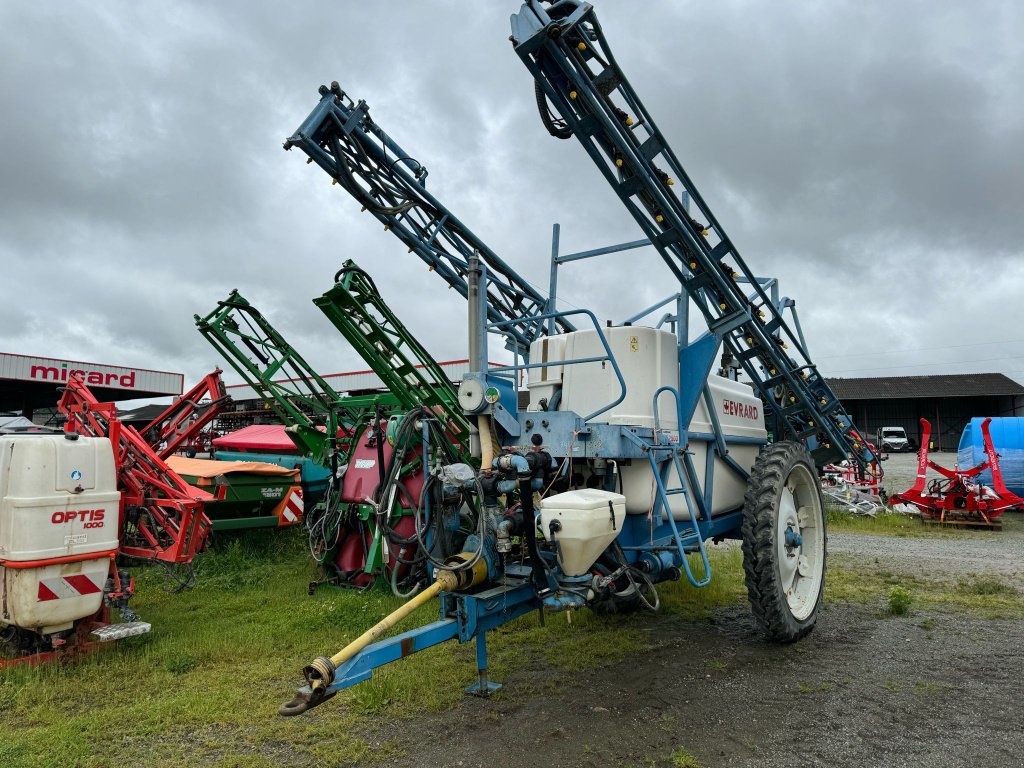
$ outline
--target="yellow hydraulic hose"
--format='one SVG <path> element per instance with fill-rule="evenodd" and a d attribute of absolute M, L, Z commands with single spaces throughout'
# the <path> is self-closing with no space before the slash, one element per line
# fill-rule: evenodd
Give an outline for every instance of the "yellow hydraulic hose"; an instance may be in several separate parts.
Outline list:
<path fill-rule="evenodd" d="M 480 414 L 477 418 L 477 423 L 481 448 L 481 467 L 484 471 L 490 469 L 495 456 L 500 450 L 493 432 L 491 428 L 490 417 L 484 414 Z"/>

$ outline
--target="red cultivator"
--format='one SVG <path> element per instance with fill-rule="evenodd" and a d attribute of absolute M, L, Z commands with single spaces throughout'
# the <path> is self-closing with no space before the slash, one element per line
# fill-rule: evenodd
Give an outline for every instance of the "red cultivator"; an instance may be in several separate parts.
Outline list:
<path fill-rule="evenodd" d="M 952 471 L 929 461 L 928 450 L 931 428 L 927 420 L 921 418 L 922 434 L 916 483 L 910 490 L 892 496 L 892 502 L 909 504 L 918 508 L 926 518 L 943 523 L 956 523 L 994 526 L 993 520 L 1004 511 L 1015 508 L 1024 509 L 1024 500 L 1011 492 L 1005 486 L 999 467 L 998 455 L 993 446 L 989 430 L 990 418 L 981 424 L 986 460 L 971 469 L 961 470 L 955 466 Z M 992 488 L 973 480 L 986 469 L 990 469 L 992 474 Z M 926 484 L 926 474 L 929 467 L 939 473 L 943 479 L 934 479 Z"/>

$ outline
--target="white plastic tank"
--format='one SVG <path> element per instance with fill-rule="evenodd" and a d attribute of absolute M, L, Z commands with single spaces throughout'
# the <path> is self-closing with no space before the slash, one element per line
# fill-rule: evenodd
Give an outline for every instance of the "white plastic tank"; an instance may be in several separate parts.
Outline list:
<path fill-rule="evenodd" d="M 762 402 L 748 385 L 712 374 L 707 380 L 711 394 L 711 401 L 716 411 L 723 434 L 760 440 L 767 440 Z M 627 500 L 627 513 L 632 514 L 646 514 L 651 510 L 656 494 L 655 481 L 648 461 L 634 459 L 630 465 L 620 467 L 621 489 Z M 712 492 L 712 516 L 723 514 L 743 506 L 746 483 L 721 458 L 715 457 Z M 745 443 L 728 445 L 729 456 L 748 471 L 752 469 L 761 445 Z M 689 445 L 700 491 L 703 492 L 708 443 L 691 439 Z M 689 425 L 689 433 L 713 434 L 713 427 L 703 396 L 699 401 Z M 668 497 L 674 520 L 690 519 L 684 494 L 676 494 Z M 678 489 L 680 485 L 675 469 L 670 466 L 666 489 Z M 678 439 L 678 431 L 673 436 Z"/>
<path fill-rule="evenodd" d="M 530 363 L 535 364 L 555 362 L 556 364 L 530 370 L 527 384 L 530 395 L 530 401 L 529 410 L 540 410 L 540 399 L 546 399 L 549 403 L 556 392 L 561 389 L 563 368 L 557 361 L 564 360 L 564 348 L 566 335 L 543 336 L 530 345 Z"/>
<path fill-rule="evenodd" d="M 78 437 L 70 440 L 62 434 L 38 434 L 32 435 L 0 436 L 0 621 L 44 634 L 70 628 L 75 621 L 98 612 L 111 559 L 118 546 L 119 512 L 120 499 L 111 444 L 107 438 Z"/>
<path fill-rule="evenodd" d="M 557 541 L 557 553 L 559 564 L 566 576 L 580 576 L 585 574 L 621 531 L 625 513 L 625 497 L 620 494 L 594 489 L 580 489 L 559 494 L 543 499 L 540 504 L 542 530 L 547 539 Z M 551 528 L 553 522 L 557 528 L 552 535 Z"/>
<path fill-rule="evenodd" d="M 599 422 L 650 427 L 654 426 L 653 393 L 662 386 L 678 386 L 678 355 L 675 335 L 669 331 L 639 326 L 619 326 L 602 329 L 627 385 L 626 399 L 598 417 Z M 537 410 L 541 393 L 550 400 L 552 390 L 561 382 L 562 394 L 558 410 L 568 410 L 586 416 L 616 400 L 622 391 L 610 361 L 566 365 L 548 369 L 547 379 L 541 380 L 542 375 L 532 370 L 528 386 L 531 394 L 530 410 Z M 531 345 L 531 362 L 538 362 L 545 352 L 548 360 L 570 360 L 604 356 L 606 353 L 596 330 L 584 330 L 552 337 L 543 348 L 544 338 Z M 664 429 L 677 429 L 677 422 L 673 397 L 666 393 L 659 398 L 660 421 Z"/>
<path fill-rule="evenodd" d="M 628 387 L 625 400 L 594 419 L 602 423 L 654 427 L 653 393 L 662 386 L 679 387 L 677 336 L 669 331 L 638 326 L 617 326 L 603 330 Z M 549 398 L 561 386 L 560 410 L 571 410 L 584 417 L 616 399 L 621 391 L 612 367 L 607 361 L 550 367 L 545 378 L 532 370 L 529 385 L 531 395 L 530 410 L 538 410 L 540 396 Z M 749 386 L 713 374 L 707 379 L 718 418 L 724 434 L 766 441 L 762 401 Z M 539 340 L 531 346 L 531 362 L 595 357 L 605 355 L 597 330 L 586 330 Z M 625 497 L 628 514 L 648 514 L 657 492 L 649 462 L 634 459 L 629 465 L 620 465 L 621 490 Z M 746 483 L 719 458 L 715 459 L 712 510 L 714 516 L 742 507 Z M 671 438 L 679 439 L 674 398 L 666 392 L 658 400 L 661 427 Z M 758 444 L 735 444 L 729 447 L 730 457 L 748 470 L 753 466 L 760 448 Z M 690 440 L 691 458 L 703 493 L 707 442 Z M 689 432 L 712 434 L 713 426 L 702 397 L 689 424 Z M 669 498 L 674 519 L 689 519 L 685 496 L 676 494 Z M 674 468 L 669 474 L 668 489 L 680 487 Z"/>

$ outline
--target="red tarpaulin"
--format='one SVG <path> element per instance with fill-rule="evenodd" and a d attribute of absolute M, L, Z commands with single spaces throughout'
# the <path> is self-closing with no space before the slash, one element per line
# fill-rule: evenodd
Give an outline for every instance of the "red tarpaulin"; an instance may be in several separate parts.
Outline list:
<path fill-rule="evenodd" d="M 281 425 L 252 425 L 216 438 L 212 441 L 216 449 L 254 452 L 259 451 L 278 453 L 298 454 L 298 450 L 285 432 L 285 427 Z"/>

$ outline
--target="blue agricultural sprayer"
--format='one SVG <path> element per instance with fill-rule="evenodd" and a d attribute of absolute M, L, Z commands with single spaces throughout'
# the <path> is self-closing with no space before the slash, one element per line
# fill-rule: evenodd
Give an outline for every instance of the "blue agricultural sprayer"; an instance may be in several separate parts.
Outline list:
<path fill-rule="evenodd" d="M 827 536 L 816 468 L 844 458 L 865 465 L 875 458 L 809 357 L 791 300 L 779 296 L 776 281 L 755 277 L 707 206 L 616 63 L 590 4 L 578 0 L 530 1 L 512 19 L 512 45 L 534 78 L 543 124 L 556 138 L 577 138 L 643 231 L 644 241 L 552 259 L 551 293 L 544 298 L 426 190 L 427 170 L 374 123 L 365 102 L 352 102 L 336 83 L 322 89 L 318 105 L 284 146 L 297 147 L 469 301 L 470 370 L 458 389 L 459 404 L 474 426 L 474 461 L 450 463 L 431 445 L 430 416 L 421 419 L 424 483 L 416 511 L 418 546 L 430 564 L 434 583 L 333 657 L 318 657 L 303 670 L 307 683 L 280 712 L 297 715 L 370 676 L 380 666 L 450 639 L 476 640 L 479 680 L 470 690 L 483 695 L 497 686 L 487 678 L 487 631 L 534 610 L 658 608 L 658 582 L 684 577 L 697 588 L 713 578 L 707 554 L 709 540 L 741 539 L 747 589 L 755 617 L 771 641 L 790 642 L 805 636 L 815 625 L 823 590 Z M 602 327 L 591 310 L 557 311 L 554 298 L 559 263 L 653 245 L 664 262 L 672 288 L 668 298 L 617 325 Z M 439 619 L 393 637 L 380 639 L 396 622 L 436 596 L 440 603 Z M 497 333 L 516 354 L 516 366 L 487 370 L 487 338 Z M 438 541 L 426 523 L 437 518 L 469 534 Z M 695 306 L 708 330 L 690 342 L 689 316 Z M 517 385 L 521 371 L 528 371 L 529 406 L 519 409 Z M 653 328 L 636 324 L 664 306 L 670 310 Z M 714 371 L 720 352 L 731 362 Z"/>

